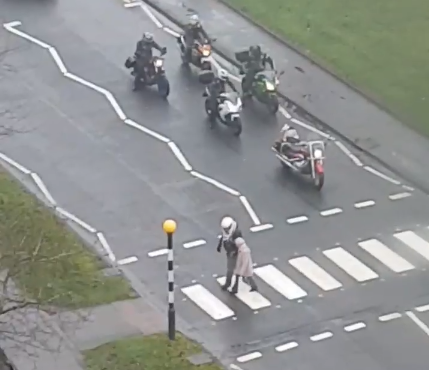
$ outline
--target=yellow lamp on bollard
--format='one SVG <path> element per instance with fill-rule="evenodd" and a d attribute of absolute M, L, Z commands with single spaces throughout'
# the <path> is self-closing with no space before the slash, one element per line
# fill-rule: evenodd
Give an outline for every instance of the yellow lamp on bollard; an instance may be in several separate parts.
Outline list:
<path fill-rule="evenodd" d="M 172 234 L 176 231 L 177 225 L 175 221 L 171 219 L 167 219 L 169 220 L 165 220 L 163 224 L 163 229 L 166 234 Z"/>

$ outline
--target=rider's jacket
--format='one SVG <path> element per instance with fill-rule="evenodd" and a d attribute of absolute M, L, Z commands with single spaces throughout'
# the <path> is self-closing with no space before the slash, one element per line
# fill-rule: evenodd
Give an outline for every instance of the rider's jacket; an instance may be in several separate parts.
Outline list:
<path fill-rule="evenodd" d="M 195 40 L 209 40 L 209 36 L 208 35 L 202 26 L 199 26 L 187 25 L 184 30 L 185 32 L 185 39 L 188 45 L 192 45 Z"/>
<path fill-rule="evenodd" d="M 135 56 L 137 59 L 142 58 L 146 61 L 150 60 L 153 56 L 152 51 L 153 48 L 161 52 L 164 50 L 160 45 L 153 40 L 153 41 L 149 42 L 145 40 L 139 40 L 137 43 L 136 47 Z"/>
<path fill-rule="evenodd" d="M 215 78 L 212 83 L 211 83 L 209 88 L 212 95 L 216 97 L 220 95 L 222 93 L 226 92 L 226 86 L 229 86 L 233 91 L 237 92 L 237 90 L 234 85 L 229 79 L 224 80 L 218 79 L 220 78 Z"/>

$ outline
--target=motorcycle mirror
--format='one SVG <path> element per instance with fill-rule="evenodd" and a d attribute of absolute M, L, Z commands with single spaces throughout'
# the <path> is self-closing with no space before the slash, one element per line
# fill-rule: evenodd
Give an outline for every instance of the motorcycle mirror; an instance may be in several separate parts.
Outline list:
<path fill-rule="evenodd" d="M 286 71 L 281 71 L 279 74 L 279 76 L 282 76 L 285 72 Z"/>
<path fill-rule="evenodd" d="M 208 97 L 208 95 L 205 91 L 202 95 L 202 97 Z"/>

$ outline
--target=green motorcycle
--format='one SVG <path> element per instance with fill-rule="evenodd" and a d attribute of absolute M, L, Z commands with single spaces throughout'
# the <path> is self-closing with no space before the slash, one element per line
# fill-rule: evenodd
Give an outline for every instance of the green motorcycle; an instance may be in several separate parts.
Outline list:
<path fill-rule="evenodd" d="M 267 106 L 271 113 L 276 114 L 279 108 L 279 102 L 277 94 L 277 88 L 279 84 L 279 78 L 277 78 L 285 73 L 283 71 L 278 74 L 274 71 L 263 71 L 256 74 L 251 88 L 251 95 L 255 97 L 259 102 Z"/>

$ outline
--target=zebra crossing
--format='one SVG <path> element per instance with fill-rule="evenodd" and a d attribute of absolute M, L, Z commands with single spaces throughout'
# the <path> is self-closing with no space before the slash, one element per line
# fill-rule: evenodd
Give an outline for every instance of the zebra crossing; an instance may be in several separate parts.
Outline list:
<path fill-rule="evenodd" d="M 426 239 L 414 231 L 408 230 L 397 232 L 390 237 L 388 242 L 384 242 L 378 238 L 374 238 L 360 241 L 347 248 L 343 246 L 337 246 L 322 251 L 316 261 L 308 256 L 300 256 L 287 260 L 287 266 L 282 268 L 271 263 L 255 267 L 253 271 L 259 287 L 259 292 L 252 292 L 249 286 L 244 282 L 240 283 L 236 298 L 251 310 L 256 312 L 275 305 L 267 296 L 279 295 L 283 300 L 300 302 L 308 296 L 313 294 L 308 289 L 309 283 L 319 293 L 345 289 L 346 282 L 344 277 L 348 277 L 352 283 L 364 283 L 383 278 L 383 269 L 395 274 L 403 274 L 420 268 L 429 261 L 429 233 L 426 229 Z M 199 283 L 180 288 L 186 299 L 197 306 L 214 320 L 222 320 L 236 316 L 236 312 L 216 296 L 224 294 L 218 289 L 211 291 Z M 217 283 L 221 286 L 225 281 L 225 277 L 216 277 Z M 293 275 L 301 277 L 295 281 L 289 275 Z M 307 279 L 304 284 L 300 279 Z M 290 268 L 295 271 L 288 272 Z"/>

